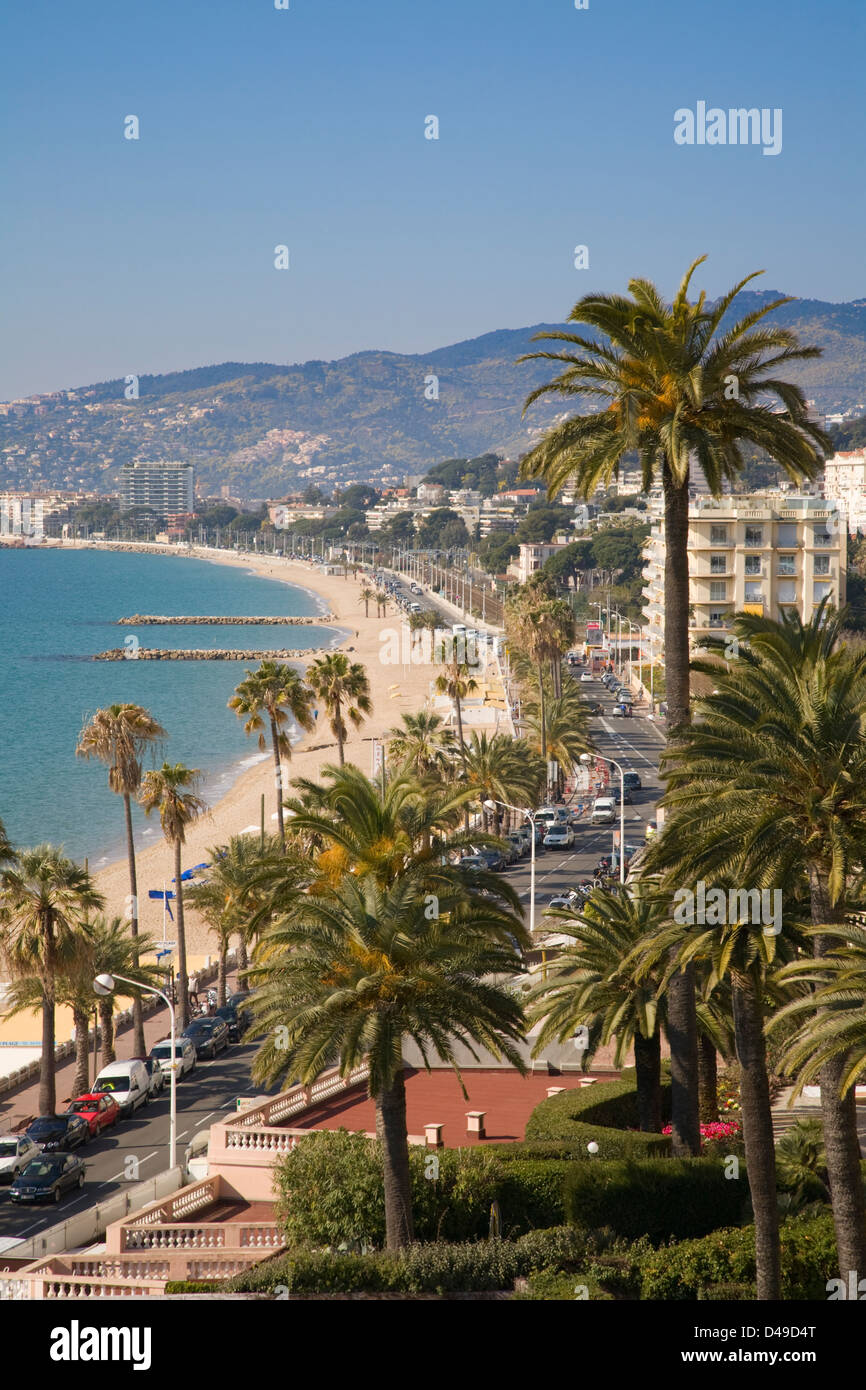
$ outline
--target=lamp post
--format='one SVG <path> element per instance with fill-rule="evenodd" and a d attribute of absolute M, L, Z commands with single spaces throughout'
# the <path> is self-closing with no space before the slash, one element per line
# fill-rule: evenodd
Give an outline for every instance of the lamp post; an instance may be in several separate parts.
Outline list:
<path fill-rule="evenodd" d="M 532 937 L 535 929 L 535 889 L 536 861 L 535 812 L 527 808 L 522 808 L 494 799 L 488 799 L 483 803 L 486 809 L 493 810 L 499 805 L 523 815 L 529 819 L 532 828 L 531 845 L 530 886 L 530 937 Z"/>
<path fill-rule="evenodd" d="M 176 1165 L 176 1082 L 177 1060 L 175 1052 L 175 1010 L 170 998 L 162 991 L 151 986 L 147 986 L 120 974 L 113 972 L 98 975 L 93 981 L 94 992 L 103 997 L 110 995 L 114 990 L 116 980 L 136 986 L 144 993 L 156 995 L 163 999 L 168 1007 L 170 1015 L 171 1056 L 170 1083 L 170 1124 L 169 1147 L 169 1168 L 173 1169 Z"/>
<path fill-rule="evenodd" d="M 619 881 L 622 886 L 625 882 L 625 825 L 624 772 L 620 763 L 614 759 L 598 754 L 592 755 L 585 753 L 580 755 L 580 761 L 585 764 L 591 763 L 593 757 L 617 768 L 620 779 L 620 834 L 619 859 Z"/>

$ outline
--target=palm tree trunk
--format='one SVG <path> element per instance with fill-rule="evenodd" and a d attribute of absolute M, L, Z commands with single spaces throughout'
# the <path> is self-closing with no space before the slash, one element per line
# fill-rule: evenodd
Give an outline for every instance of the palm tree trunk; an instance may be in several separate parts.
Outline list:
<path fill-rule="evenodd" d="M 279 737 L 275 719 L 271 717 L 270 723 L 271 727 L 274 764 L 275 770 L 275 783 L 277 794 L 277 811 L 278 831 L 283 846 L 285 846 L 285 836 L 283 806 L 283 796 L 281 763 L 278 739 Z"/>
<path fill-rule="evenodd" d="M 747 1170 L 754 1217 L 758 1301 L 775 1301 L 781 1298 L 781 1265 L 774 1143 L 761 1002 L 757 986 L 752 979 L 742 978 L 732 981 L 733 1016 L 737 1055 L 741 1070 L 740 1092 Z"/>
<path fill-rule="evenodd" d="M 840 1275 L 847 1282 L 850 1271 L 856 1271 L 858 1280 L 866 1274 L 866 1207 L 860 1164 L 860 1154 L 854 1086 L 850 1087 L 846 1098 L 840 1097 L 841 1081 L 848 1064 L 847 1054 L 841 1054 L 823 1066 L 819 1075 L 823 1133 Z M 810 876 L 811 919 L 814 926 L 844 920 L 841 906 L 831 904 L 826 875 L 814 873 Z M 815 940 L 814 953 L 819 959 L 825 955 L 832 944 L 830 939 L 818 936 Z"/>
<path fill-rule="evenodd" d="M 184 917 L 181 857 L 181 842 L 176 840 L 174 846 L 177 919 L 176 925 L 178 957 L 177 985 L 178 989 L 178 1032 L 183 1031 L 189 1021 L 188 975 Z"/>
<path fill-rule="evenodd" d="M 89 1011 L 75 1004 L 72 1009 L 75 1032 L 75 1071 L 72 1085 L 74 1097 L 89 1093 L 89 1038 L 88 1034 L 89 1018 Z"/>
<path fill-rule="evenodd" d="M 41 925 L 43 940 L 42 1040 L 42 1047 L 40 1060 L 39 1111 L 40 1116 L 49 1116 L 55 1114 L 56 1104 L 55 1058 L 55 1006 L 56 972 L 53 924 L 50 915 L 43 914 Z"/>
<path fill-rule="evenodd" d="M 139 921 L 136 862 L 131 811 L 131 798 L 129 793 L 124 793 L 123 797 L 124 805 L 131 903 L 130 924 L 130 932 L 134 945 L 134 964 L 136 972 L 139 964 L 138 950 L 135 946 L 139 933 Z M 133 998 L 133 1056 L 146 1056 L 144 1031 L 142 1001 L 140 996 Z"/>
<path fill-rule="evenodd" d="M 699 1032 L 698 1037 L 699 1120 L 703 1123 L 716 1123 L 719 1117 L 718 1106 L 717 1059 L 716 1049 L 712 1041 L 706 1034 Z"/>
<path fill-rule="evenodd" d="M 221 934 L 219 942 L 217 996 L 217 1007 L 223 1007 L 226 1003 L 227 960 L 228 946 L 228 937 Z"/>
<path fill-rule="evenodd" d="M 344 735 L 341 717 L 341 707 L 339 698 L 334 700 L 333 707 L 332 727 L 337 738 L 339 763 L 341 767 L 345 765 L 344 750 Z"/>
<path fill-rule="evenodd" d="M 239 974 L 248 968 L 248 956 L 246 940 L 243 932 L 238 933 L 237 966 Z M 245 983 L 241 981 L 241 988 L 247 988 Z"/>
<path fill-rule="evenodd" d="M 670 978 L 667 995 L 667 1033 L 671 1056 L 671 1100 L 672 1152 L 675 1157 L 697 1156 L 700 1151 L 700 1138 L 697 1076 L 698 1068 L 697 1029 L 694 980 L 694 967 L 690 965 Z"/>
<path fill-rule="evenodd" d="M 100 1058 L 100 1066 L 103 1068 L 116 1060 L 114 1040 L 113 1003 L 111 997 L 102 997 L 98 1003 L 101 1041 Z"/>
<path fill-rule="evenodd" d="M 386 1230 L 386 1245 L 388 1249 L 398 1249 L 410 1244 L 414 1240 L 406 1117 L 406 1105 L 404 1075 L 401 1067 L 390 1087 L 376 1096 L 376 1136 L 382 1148 L 383 1158 Z"/>
<path fill-rule="evenodd" d="M 662 474 L 664 499 L 665 561 L 664 598 L 665 687 L 667 706 L 667 727 L 669 732 L 690 719 L 690 707 L 688 615 L 689 603 L 688 555 L 688 485 L 677 486 L 665 462 Z"/>
<path fill-rule="evenodd" d="M 542 660 L 539 656 L 538 666 L 539 700 L 541 743 L 541 755 L 546 765 L 547 759 L 547 741 L 545 696 Z M 545 779 L 547 776 L 547 771 L 545 766 Z"/>
<path fill-rule="evenodd" d="M 658 1027 L 652 1037 L 647 1038 L 636 1030 L 633 1046 L 635 1065 L 639 1129 L 644 1132 L 661 1133 L 662 1125 L 661 1098 L 661 1037 Z"/>

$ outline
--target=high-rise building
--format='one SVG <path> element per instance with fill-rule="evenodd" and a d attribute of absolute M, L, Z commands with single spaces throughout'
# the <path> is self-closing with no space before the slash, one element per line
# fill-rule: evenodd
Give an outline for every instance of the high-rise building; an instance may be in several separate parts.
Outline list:
<path fill-rule="evenodd" d="M 866 527 L 866 449 L 838 452 L 825 462 L 823 491 L 826 499 L 839 505 L 847 517 L 849 533 L 854 534 Z"/>
<path fill-rule="evenodd" d="M 804 622 L 809 620 L 818 602 L 827 597 L 836 608 L 845 604 L 847 543 L 844 519 L 835 505 L 814 496 L 740 496 L 700 500 L 690 506 L 688 539 L 690 627 L 691 644 L 700 648 L 702 637 L 719 629 L 727 629 L 734 614 L 743 611 L 778 619 L 784 611 L 796 608 Z M 663 525 L 657 521 L 645 546 L 644 589 L 647 636 L 663 641 L 665 543 Z"/>
<path fill-rule="evenodd" d="M 192 512 L 194 508 L 194 465 L 178 462 L 155 462 L 137 461 L 123 465 L 121 480 L 121 506 L 124 511 L 139 506 L 148 507 L 162 520 Z"/>

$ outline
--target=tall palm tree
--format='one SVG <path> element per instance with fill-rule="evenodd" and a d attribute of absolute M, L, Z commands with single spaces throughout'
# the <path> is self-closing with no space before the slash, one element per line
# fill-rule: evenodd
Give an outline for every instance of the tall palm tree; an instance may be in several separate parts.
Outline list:
<path fill-rule="evenodd" d="M 571 943 L 561 949 L 546 975 L 530 992 L 529 1023 L 541 1023 L 532 1055 L 538 1055 L 551 1041 L 566 1042 L 581 1024 L 589 1030 L 585 1062 L 595 1050 L 615 1040 L 614 1066 L 623 1067 L 628 1051 L 634 1050 L 639 1126 L 642 1131 L 661 1132 L 661 1028 L 665 1018 L 665 997 L 660 988 L 662 970 L 639 971 L 632 954 L 637 944 L 664 922 L 664 906 L 652 891 L 637 884 L 615 891 L 595 890 L 579 914 L 557 909 L 548 914 L 555 922 L 554 930 L 572 939 Z"/>
<path fill-rule="evenodd" d="M 780 622 L 739 614 L 733 625 L 741 650 L 726 672 L 715 663 L 695 663 L 711 672 L 716 692 L 695 703 L 701 719 L 685 732 L 664 762 L 670 823 L 688 830 L 678 835 L 668 824 L 649 857 L 665 858 L 674 843 L 681 883 L 719 873 L 741 884 L 792 892 L 801 882 L 807 887 L 812 927 L 815 947 L 819 959 L 828 952 L 832 928 L 845 923 L 855 870 L 866 861 L 866 652 L 853 652 L 841 643 L 845 615 L 830 612 L 822 602 L 807 625 L 794 613 Z M 853 1088 L 843 1095 L 846 1059 L 842 1053 L 824 1061 L 820 1075 L 822 1116 L 840 1267 L 843 1271 L 866 1268 L 866 1222 Z"/>
<path fill-rule="evenodd" d="M 464 735 L 462 713 L 462 701 L 478 690 L 478 683 L 470 673 L 470 668 L 466 662 L 459 660 L 456 643 L 450 659 L 446 663 L 444 672 L 435 678 L 434 687 L 438 694 L 446 694 L 453 703 L 457 719 L 458 745 L 464 773 L 467 769 L 466 756 L 466 747 Z"/>
<path fill-rule="evenodd" d="M 373 874 L 343 875 L 326 896 L 299 894 L 289 910 L 267 929 L 256 948 L 251 972 L 253 1015 L 268 1034 L 253 1063 L 254 1079 L 265 1084 L 296 1077 L 308 1083 L 335 1059 L 343 1076 L 365 1061 L 370 1069 L 368 1088 L 376 1109 L 376 1130 L 383 1154 L 387 1246 L 396 1249 L 413 1241 L 413 1223 L 407 1137 L 403 1044 L 410 1039 L 427 1056 L 437 1057 L 457 1068 L 455 1044 L 483 1048 L 525 1070 L 517 1044 L 523 1033 L 519 999 L 502 982 L 523 970 L 520 954 L 507 939 L 508 932 L 523 933 L 519 913 L 505 911 L 466 880 L 440 899 L 440 915 L 430 921 L 426 884 L 408 870 L 384 887 Z"/>
<path fill-rule="evenodd" d="M 93 976 L 104 973 L 140 981 L 142 985 L 161 987 L 165 973 L 155 965 L 142 964 L 140 957 L 153 951 L 156 942 L 149 936 L 140 936 L 134 944 L 127 935 L 121 918 L 99 916 L 88 924 L 88 949 L 93 968 L 90 977 L 91 1000 Z M 136 999 L 142 997 L 135 987 L 117 978 L 112 995 L 97 997 L 101 1041 L 100 1048 L 101 1065 L 106 1066 L 115 1060 L 114 1037 L 114 1009 L 116 1001 L 121 998 Z"/>
<path fill-rule="evenodd" d="M 451 763 L 455 749 L 454 734 L 444 725 L 440 716 L 426 709 L 416 713 L 405 713 L 401 716 L 402 725 L 389 730 L 384 734 L 390 757 L 396 765 L 420 778 L 442 775 Z"/>
<path fill-rule="evenodd" d="M 365 617 L 369 617 L 369 605 L 370 601 L 376 599 L 377 595 L 376 590 L 367 585 L 363 585 L 359 594 L 359 602 L 363 602 L 365 609 Z"/>
<path fill-rule="evenodd" d="M 323 700 L 329 719 L 331 729 L 337 740 L 340 766 L 344 765 L 344 746 L 348 736 L 347 720 L 357 729 L 372 710 L 369 680 L 362 664 L 350 662 L 346 653 L 334 652 L 314 660 L 307 672 L 307 679 L 314 694 Z"/>
<path fill-rule="evenodd" d="M 262 846 L 257 838 L 249 836 L 233 836 L 226 845 L 211 847 L 207 852 L 210 862 L 209 876 L 206 881 L 191 884 L 187 891 L 187 900 L 201 915 L 218 938 L 219 958 L 217 991 L 219 1006 L 226 1003 L 227 956 L 232 937 L 236 936 L 247 946 L 250 934 L 250 922 L 262 908 L 263 898 L 257 887 L 267 866 L 284 855 L 284 842 L 278 837 L 273 837 Z"/>
<path fill-rule="evenodd" d="M 267 748 L 266 726 L 269 730 L 274 762 L 279 837 L 285 841 L 283 813 L 283 784 L 282 761 L 291 758 L 290 724 L 293 719 L 306 732 L 314 727 L 311 691 L 293 667 L 266 659 L 255 672 L 248 670 L 228 704 L 244 722 L 244 731 L 248 734 L 257 733 L 259 750 L 263 751 Z"/>
<path fill-rule="evenodd" d="M 564 773 L 567 777 L 578 762 L 582 753 L 591 751 L 592 743 L 589 733 L 587 707 L 581 701 L 576 690 L 567 688 L 560 697 L 548 697 L 545 714 L 541 700 L 529 699 L 523 703 L 522 720 L 528 741 L 540 752 L 544 745 L 547 759 L 555 760 L 560 769 L 560 778 Z"/>
<path fill-rule="evenodd" d="M 142 755 L 167 736 L 166 732 L 148 710 L 134 703 L 120 703 L 99 709 L 81 729 L 75 755 L 87 759 L 95 758 L 108 767 L 109 789 L 123 798 L 130 888 L 130 932 L 134 942 L 139 935 L 139 918 L 136 861 L 131 808 L 132 797 L 136 797 L 142 781 Z M 137 1055 L 144 1055 L 145 1045 L 141 1000 L 139 995 L 133 1002 L 134 1049 Z"/>
<path fill-rule="evenodd" d="M 39 1096 L 39 1115 L 53 1115 L 56 1102 L 55 1069 L 55 1010 L 58 971 L 74 956 L 83 916 L 90 910 L 101 908 L 104 903 L 88 872 L 63 855 L 62 850 L 47 843 L 18 853 L 15 864 L 0 868 L 0 929 L 4 964 L 12 979 L 35 975 L 40 982 L 42 1026 Z"/>
<path fill-rule="evenodd" d="M 377 616 L 385 616 L 387 613 L 388 595 L 386 591 L 378 589 L 375 593 L 375 598 L 377 606 Z"/>
<path fill-rule="evenodd" d="M 478 791 L 482 812 L 482 822 L 486 833 L 489 827 L 489 817 L 485 802 L 491 799 L 497 802 L 535 808 L 547 771 L 540 758 L 526 741 L 513 739 L 508 735 L 474 731 L 466 748 L 466 770 L 469 783 Z M 498 835 L 500 818 L 498 808 L 493 817 L 493 833 Z"/>
<path fill-rule="evenodd" d="M 207 811 L 206 803 L 193 790 L 199 776 L 199 769 L 190 769 L 182 764 L 171 765 L 165 761 L 160 769 L 149 771 L 145 776 L 139 797 L 147 815 L 158 809 L 164 837 L 174 850 L 176 910 L 176 927 L 178 951 L 178 1020 L 181 1032 L 189 1020 L 188 979 L 185 930 L 182 870 L 182 848 L 188 826 Z"/>
<path fill-rule="evenodd" d="M 562 352 L 543 351 L 526 356 L 554 361 L 563 369 L 557 377 L 530 393 L 525 406 L 549 393 L 599 402 L 598 411 L 569 417 L 552 428 L 522 462 L 523 476 L 544 478 L 551 496 L 569 482 L 588 498 L 615 477 L 626 453 L 638 451 L 644 492 L 660 484 L 664 499 L 665 569 L 664 592 L 665 676 L 669 734 L 689 721 L 688 560 L 687 550 L 690 464 L 696 458 L 714 495 L 743 472 L 743 444 L 763 449 L 795 481 L 814 477 L 832 445 L 828 435 L 810 420 L 803 391 L 775 374 L 791 363 L 820 356 L 818 347 L 802 347 L 793 331 L 761 321 L 791 300 L 774 299 L 727 328 L 722 324 L 739 294 L 756 276 L 750 274 L 711 306 L 703 291 L 694 302 L 688 299 L 691 278 L 705 256 L 691 264 L 669 306 L 649 280 L 631 279 L 627 296 L 590 294 L 574 305 L 568 319 L 589 332 L 552 331 L 537 336 L 566 344 Z M 670 1007 L 674 1152 L 699 1151 L 696 1021 L 694 983 L 688 970 L 671 984 Z M 778 414 L 771 407 L 774 396 L 782 403 Z"/>

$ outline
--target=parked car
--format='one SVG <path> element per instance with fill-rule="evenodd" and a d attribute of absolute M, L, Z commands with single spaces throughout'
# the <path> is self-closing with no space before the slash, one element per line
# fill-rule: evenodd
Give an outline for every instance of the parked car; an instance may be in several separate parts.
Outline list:
<path fill-rule="evenodd" d="M 632 703 L 623 701 L 615 704 L 612 712 L 614 716 L 621 717 L 632 717 Z"/>
<path fill-rule="evenodd" d="M 630 789 L 626 786 L 622 794 L 622 800 L 625 805 L 633 805 L 633 800 Z M 621 792 L 619 786 L 612 787 L 612 798 L 616 805 L 620 805 Z"/>
<path fill-rule="evenodd" d="M 183 1036 L 175 1038 L 175 1046 L 176 1076 L 179 1081 L 186 1075 L 194 1071 L 197 1059 L 196 1049 L 191 1040 Z M 172 1060 L 171 1038 L 166 1038 L 155 1044 L 150 1053 L 151 1058 L 159 1061 L 161 1066 L 166 1072 L 170 1071 Z"/>
<path fill-rule="evenodd" d="M 121 1116 L 121 1109 L 117 1099 L 111 1094 L 94 1092 L 74 1099 L 69 1106 L 68 1114 L 81 1116 L 87 1123 L 91 1137 L 98 1137 L 103 1131 L 116 1126 Z"/>
<path fill-rule="evenodd" d="M 591 683 L 594 677 L 587 671 L 585 670 L 581 672 L 579 679 L 580 683 Z"/>
<path fill-rule="evenodd" d="M 13 1182 L 32 1159 L 39 1155 L 38 1145 L 28 1133 L 23 1135 L 8 1135 L 0 1136 L 0 1182 Z"/>
<path fill-rule="evenodd" d="M 555 824 L 549 829 L 544 839 L 545 848 L 565 849 L 573 847 L 574 842 L 574 834 L 570 826 Z"/>
<path fill-rule="evenodd" d="M 480 854 L 466 854 L 461 856 L 458 862 L 458 867 L 467 870 L 478 871 L 487 869 L 487 864 Z"/>
<path fill-rule="evenodd" d="M 506 838 L 515 848 L 517 852 L 518 858 L 524 858 L 530 853 L 530 845 L 528 839 L 524 835 L 517 831 L 512 831 L 507 834 Z"/>
<path fill-rule="evenodd" d="M 226 1005 L 237 1011 L 248 1004 L 251 998 L 250 992 L 246 991 L 239 991 L 227 996 Z"/>
<path fill-rule="evenodd" d="M 475 847 L 474 853 L 482 858 L 487 869 L 495 872 L 503 870 L 506 866 L 506 860 L 502 852 L 495 848 L 490 846 Z"/>
<path fill-rule="evenodd" d="M 39 1117 L 28 1126 L 26 1134 L 42 1152 L 69 1151 L 88 1141 L 91 1136 L 90 1127 L 85 1117 L 77 1113 L 70 1113 Z"/>
<path fill-rule="evenodd" d="M 501 851 L 507 867 L 519 862 L 522 855 L 522 850 L 519 844 L 514 842 L 509 835 L 503 837 L 503 848 Z"/>
<path fill-rule="evenodd" d="M 594 825 L 605 824 L 612 824 L 615 819 L 615 802 L 611 796 L 596 797 L 589 822 Z"/>
<path fill-rule="evenodd" d="M 642 787 L 642 782 L 639 773 L 632 771 L 626 771 L 623 776 L 623 780 L 625 787 L 631 790 L 640 790 Z"/>
<path fill-rule="evenodd" d="M 41 1154 L 31 1160 L 10 1187 L 10 1199 L 17 1203 L 35 1203 L 45 1201 L 60 1202 L 65 1192 L 85 1186 L 85 1165 L 78 1155 L 60 1152 L 55 1154 Z"/>
<path fill-rule="evenodd" d="M 150 1057 L 135 1059 L 141 1061 L 147 1071 L 149 1079 L 149 1089 L 151 1097 L 159 1095 L 163 1092 L 166 1080 L 166 1074 L 158 1058 Z"/>
<path fill-rule="evenodd" d="M 559 893 L 552 896 L 548 904 L 548 910 L 553 909 L 570 909 L 577 906 L 580 900 L 580 895 L 573 890 L 563 893 Z"/>
<path fill-rule="evenodd" d="M 229 1045 L 229 1033 L 227 1025 L 223 1019 L 211 1016 L 195 1018 L 183 1031 L 182 1036 L 187 1037 L 193 1044 L 198 1058 L 215 1058 L 219 1052 L 227 1049 Z"/>
<path fill-rule="evenodd" d="M 141 1060 L 129 1060 L 110 1063 L 100 1071 L 92 1088 L 93 1094 L 108 1093 L 114 1095 L 120 1108 L 121 1118 L 125 1118 L 133 1114 L 139 1107 L 148 1103 L 150 1096 L 150 1079 L 147 1071 Z"/>
<path fill-rule="evenodd" d="M 529 853 L 531 849 L 533 833 L 533 828 L 531 824 L 527 822 L 519 827 L 516 832 L 521 838 L 526 848 L 526 852 Z"/>
<path fill-rule="evenodd" d="M 226 1004 L 215 1011 L 214 1017 L 222 1019 L 228 1028 L 230 1043 L 238 1043 L 251 1024 L 248 1012 L 239 1012 L 230 1006 Z"/>

